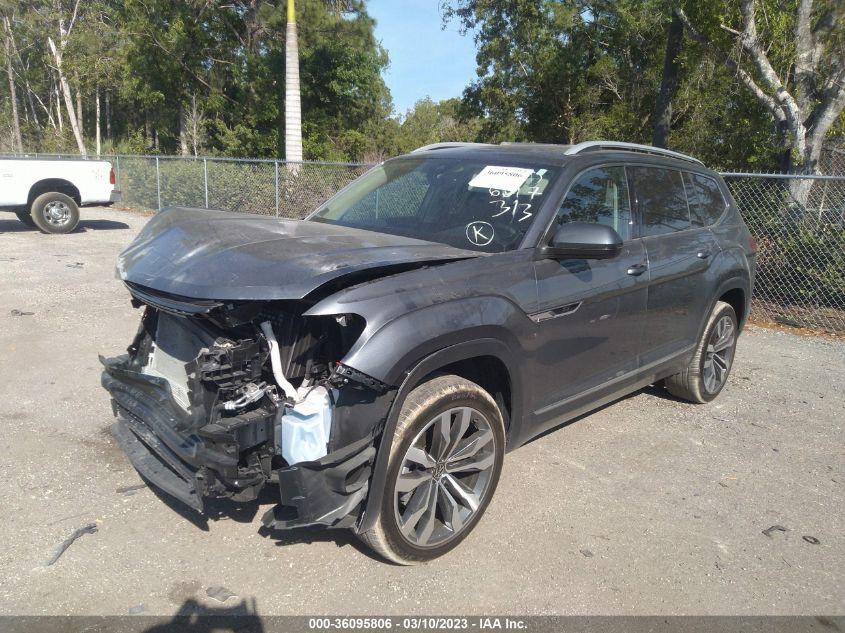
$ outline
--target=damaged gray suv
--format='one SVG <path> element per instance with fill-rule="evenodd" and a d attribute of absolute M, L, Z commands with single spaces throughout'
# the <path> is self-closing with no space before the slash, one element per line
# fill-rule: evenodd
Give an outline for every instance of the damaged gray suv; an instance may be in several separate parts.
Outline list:
<path fill-rule="evenodd" d="M 104 360 L 102 383 L 112 397 L 115 437 L 137 470 L 150 483 L 201 513 L 207 496 L 253 501 L 265 486 L 277 490 L 281 501 L 262 518 L 268 529 L 287 529 L 314 525 L 351 529 L 386 559 L 405 565 L 433 559 L 456 547 L 479 522 L 496 488 L 505 452 L 566 421 L 649 384 L 660 383 L 673 395 L 700 404 L 714 399 L 726 383 L 751 296 L 756 247 L 722 178 L 695 159 L 665 150 L 623 143 L 590 142 L 571 146 L 524 144 L 437 144 L 385 162 L 350 184 L 303 221 L 183 208 L 170 209 L 155 216 L 119 258 L 117 270 L 144 317 L 126 355 Z"/>

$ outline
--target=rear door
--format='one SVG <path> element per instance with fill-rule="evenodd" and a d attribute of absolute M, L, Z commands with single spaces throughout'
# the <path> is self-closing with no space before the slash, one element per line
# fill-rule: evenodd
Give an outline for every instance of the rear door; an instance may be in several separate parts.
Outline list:
<path fill-rule="evenodd" d="M 535 416 L 540 423 L 566 413 L 578 396 L 590 392 L 636 370 L 646 304 L 647 273 L 645 252 L 642 241 L 632 234 L 633 224 L 625 170 L 620 164 L 591 168 L 575 178 L 557 212 L 551 232 L 560 224 L 573 221 L 600 223 L 613 227 L 624 240 L 622 252 L 612 259 L 543 259 L 535 262 L 539 304 L 537 312 L 531 315 L 537 326 L 533 392 L 536 396 Z"/>
<path fill-rule="evenodd" d="M 641 236 L 648 260 L 649 276 L 646 324 L 643 331 L 643 350 L 639 362 L 643 366 L 676 354 L 694 345 L 698 334 L 698 328 L 711 300 L 705 281 L 709 265 L 720 247 L 709 229 L 691 222 L 682 171 L 665 167 L 633 165 L 628 170 L 637 221 L 637 234 Z"/>

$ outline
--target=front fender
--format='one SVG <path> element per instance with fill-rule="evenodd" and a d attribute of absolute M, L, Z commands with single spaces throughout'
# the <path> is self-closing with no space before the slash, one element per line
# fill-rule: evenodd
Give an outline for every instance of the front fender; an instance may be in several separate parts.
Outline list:
<path fill-rule="evenodd" d="M 481 296 L 435 304 L 403 314 L 380 326 L 368 327 L 342 362 L 389 385 L 399 385 L 409 370 L 421 360 L 434 352 L 463 342 L 481 339 L 500 340 L 514 357 L 523 358 L 527 354 L 520 341 L 527 339 L 535 325 L 521 309 L 505 298 L 493 296 Z"/>

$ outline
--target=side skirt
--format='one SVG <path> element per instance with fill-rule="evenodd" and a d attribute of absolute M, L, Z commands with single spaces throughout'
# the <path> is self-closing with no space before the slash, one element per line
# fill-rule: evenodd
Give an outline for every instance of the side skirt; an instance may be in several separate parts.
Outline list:
<path fill-rule="evenodd" d="M 548 430 L 616 400 L 677 372 L 687 363 L 695 348 L 691 346 L 680 352 L 656 361 L 571 397 L 533 412 L 533 423 L 527 426 L 531 431 L 520 441 L 520 445 Z"/>

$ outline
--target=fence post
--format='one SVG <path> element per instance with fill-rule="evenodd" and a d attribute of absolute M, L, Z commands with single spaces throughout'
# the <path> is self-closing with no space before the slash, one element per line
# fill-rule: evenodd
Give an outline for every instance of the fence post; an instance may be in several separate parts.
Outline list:
<path fill-rule="evenodd" d="M 207 163 L 207 159 L 203 158 L 204 182 L 204 198 L 205 208 L 207 209 L 209 208 L 208 195 L 208 180 Z"/>
<path fill-rule="evenodd" d="M 115 156 L 116 162 L 116 175 L 117 187 L 122 189 L 121 179 L 120 172 L 120 157 L 121 156 L 117 155 Z"/>
<path fill-rule="evenodd" d="M 279 215 L 279 165 L 278 161 L 274 161 L 275 181 L 275 216 L 278 217 Z"/>
<path fill-rule="evenodd" d="M 157 156 L 155 157 L 156 173 L 157 197 L 157 210 L 160 211 L 161 209 L 161 195 L 160 178 L 159 157 Z"/>

